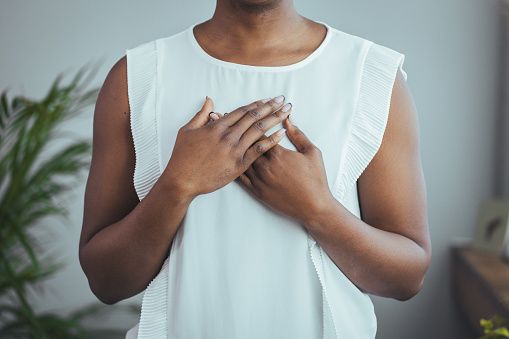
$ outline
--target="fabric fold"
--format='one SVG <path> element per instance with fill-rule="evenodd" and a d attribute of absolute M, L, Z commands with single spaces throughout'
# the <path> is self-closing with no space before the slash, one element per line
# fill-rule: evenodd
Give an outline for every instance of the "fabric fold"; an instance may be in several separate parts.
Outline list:
<path fill-rule="evenodd" d="M 362 173 L 376 154 L 381 144 L 387 123 L 393 87 L 398 68 L 400 69 L 406 81 L 407 76 L 402 67 L 404 60 L 404 55 L 389 48 L 376 44 L 372 42 L 366 54 L 361 80 L 356 112 L 353 117 L 350 136 L 338 176 L 338 183 L 335 195 L 341 203 L 355 184 Z"/>
<path fill-rule="evenodd" d="M 140 200 L 141 201 L 148 193 L 160 176 L 160 169 L 158 149 L 157 122 L 156 113 L 157 83 L 157 59 L 156 46 L 155 42 L 150 42 L 133 49 L 127 51 L 128 96 L 129 100 L 131 129 L 134 144 L 136 160 L 133 180 L 136 191 Z"/>
<path fill-rule="evenodd" d="M 155 40 L 139 46 L 126 52 L 127 62 L 128 88 L 128 94 L 130 110 L 130 119 L 136 159 L 133 180 L 135 189 L 141 202 L 161 175 L 160 159 L 158 151 L 157 120 L 157 52 Z M 168 272 L 169 258 L 167 258 L 158 274 L 147 287 L 142 301 L 140 321 L 138 327 L 138 339 L 151 338 L 167 338 L 168 334 L 167 322 Z"/>

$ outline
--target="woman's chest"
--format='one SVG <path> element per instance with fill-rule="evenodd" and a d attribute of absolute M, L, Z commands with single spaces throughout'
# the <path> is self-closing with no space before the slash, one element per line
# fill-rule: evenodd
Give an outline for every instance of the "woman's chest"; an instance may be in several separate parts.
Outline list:
<path fill-rule="evenodd" d="M 261 99 L 284 95 L 287 103 L 292 103 L 292 115 L 296 124 L 321 151 L 330 189 L 334 186 L 340 167 L 341 159 L 346 149 L 350 132 L 350 128 L 357 100 L 358 88 L 357 80 L 353 73 L 346 70 L 337 69 L 333 75 L 321 68 L 312 68 L 305 71 L 281 72 L 250 72 L 218 68 L 189 69 L 185 77 L 176 75 L 181 73 L 172 68 L 163 68 L 158 78 L 157 109 L 157 117 L 160 163 L 163 170 L 170 158 L 178 131 L 185 124 L 200 110 L 206 97 L 212 98 L 215 112 L 228 113 L 239 107 Z M 298 151 L 286 135 L 278 144 L 292 151 Z M 284 127 L 281 122 L 266 131 L 267 136 Z"/>

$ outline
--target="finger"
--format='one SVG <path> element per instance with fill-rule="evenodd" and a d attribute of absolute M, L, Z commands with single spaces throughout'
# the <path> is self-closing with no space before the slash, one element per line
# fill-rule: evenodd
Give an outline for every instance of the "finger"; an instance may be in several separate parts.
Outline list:
<path fill-rule="evenodd" d="M 307 153 L 313 148 L 315 148 L 315 146 L 303 132 L 296 125 L 292 123 L 293 118 L 291 115 L 285 119 L 285 124 L 287 132 L 287 135 L 290 140 L 295 146 L 299 152 L 303 153 Z"/>
<path fill-rule="evenodd" d="M 209 113 L 213 111 L 213 102 L 211 98 L 207 97 L 201 109 L 187 124 L 187 126 L 191 129 L 195 129 L 206 125 L 209 120 Z"/>
<path fill-rule="evenodd" d="M 252 183 L 248 176 L 246 174 L 242 173 L 236 180 L 239 182 L 250 191 L 254 193 L 254 188 Z"/>
<path fill-rule="evenodd" d="M 209 114 L 209 118 L 214 121 L 220 119 L 220 118 L 219 114 L 221 113 L 214 112 L 210 112 Z"/>
<path fill-rule="evenodd" d="M 280 129 L 265 139 L 257 142 L 248 149 L 244 155 L 244 164 L 246 169 L 259 157 L 276 145 L 280 141 L 281 141 L 285 134 L 285 129 Z"/>
<path fill-rule="evenodd" d="M 268 101 L 261 106 L 250 110 L 241 116 L 239 120 L 232 127 L 236 133 L 244 134 L 246 130 L 252 126 L 255 123 L 281 108 L 285 99 L 282 95 Z"/>
<path fill-rule="evenodd" d="M 291 112 L 292 104 L 288 103 L 280 109 L 264 118 L 255 122 L 242 136 L 239 142 L 243 148 L 247 148 L 249 147 L 274 126 L 279 123 L 283 121 Z"/>
<path fill-rule="evenodd" d="M 251 164 L 244 172 L 243 175 L 245 175 L 250 181 L 254 186 L 255 181 L 257 178 L 256 173 L 254 169 Z"/>
<path fill-rule="evenodd" d="M 220 119 L 219 113 L 215 112 L 210 112 L 209 114 L 209 118 L 207 124 L 209 124 L 215 121 L 216 120 Z"/>
<path fill-rule="evenodd" d="M 266 98 L 268 99 L 259 100 L 252 103 L 248 105 L 240 107 L 233 111 L 229 113 L 225 113 L 225 117 L 224 122 L 227 126 L 231 126 L 235 124 L 241 117 L 251 110 L 262 106 L 267 102 L 271 100 L 270 98 Z"/>

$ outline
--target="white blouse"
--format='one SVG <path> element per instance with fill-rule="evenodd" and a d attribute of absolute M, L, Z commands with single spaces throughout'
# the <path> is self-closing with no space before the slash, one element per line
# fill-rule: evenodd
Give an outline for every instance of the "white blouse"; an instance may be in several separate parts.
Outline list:
<path fill-rule="evenodd" d="M 298 221 L 276 213 L 234 181 L 217 191 L 197 197 L 190 205 L 173 241 L 169 256 L 145 292 L 139 324 L 128 332 L 127 338 L 222 338 L 263 339 L 278 338 L 375 338 L 376 319 L 371 299 L 348 279 Z M 192 27 L 178 34 L 150 42 L 127 51 L 129 101 L 131 113 L 131 125 L 136 157 L 134 185 L 140 200 L 144 198 L 164 170 L 170 158 L 178 130 L 200 110 L 207 95 L 213 99 L 215 111 L 225 113 L 257 100 L 282 94 L 293 104 L 292 113 L 297 125 L 322 152 L 329 187 L 335 198 L 356 216 L 361 217 L 356 186 L 357 180 L 380 146 L 387 121 L 393 85 L 398 68 L 402 70 L 404 55 L 375 43 L 343 32 L 322 23 L 327 29 L 326 37 L 319 47 L 305 59 L 292 65 L 273 67 L 250 66 L 222 61 L 207 54 L 196 41 Z M 280 145 L 296 152 L 294 145 L 285 136 Z M 282 127 L 279 123 L 265 134 L 271 134 Z"/>

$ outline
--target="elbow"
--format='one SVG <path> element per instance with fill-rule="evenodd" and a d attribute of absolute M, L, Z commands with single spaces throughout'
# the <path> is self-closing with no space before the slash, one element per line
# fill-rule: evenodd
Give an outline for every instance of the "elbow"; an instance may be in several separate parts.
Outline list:
<path fill-rule="evenodd" d="M 398 289 L 398 293 L 393 298 L 400 301 L 406 301 L 416 296 L 421 290 L 424 284 L 425 276 L 430 264 L 431 255 L 429 250 L 427 253 L 419 271 L 414 273 L 414 277 L 407 280 L 402 280 L 406 283 Z"/>
<path fill-rule="evenodd" d="M 107 305 L 113 305 L 124 299 L 118 297 L 111 293 L 109 293 L 103 289 L 99 288 L 101 287 L 97 287 L 89 280 L 89 285 L 92 292 L 96 297 L 99 301 Z"/>
<path fill-rule="evenodd" d="M 80 264 L 84 273 L 87 278 L 89 285 L 91 291 L 99 301 L 103 303 L 108 305 L 112 305 L 124 299 L 112 290 L 111 286 L 111 282 L 107 275 L 101 274 L 99 267 L 90 256 L 84 248 L 80 248 L 79 254 L 79 258 Z"/>
<path fill-rule="evenodd" d="M 403 288 L 402 287 L 394 297 L 394 299 L 398 300 L 399 301 L 406 301 L 411 299 L 417 295 L 420 291 L 421 290 L 424 283 L 424 277 L 415 283 L 409 284 Z"/>
<path fill-rule="evenodd" d="M 431 258 L 431 247 L 426 248 L 428 249 L 423 250 L 423 254 L 421 264 L 416 266 L 420 269 L 418 269 L 412 273 L 408 274 L 409 279 L 401 279 L 400 281 L 404 282 L 404 285 L 400 285 L 397 292 L 393 297 L 395 299 L 399 301 L 406 301 L 416 296 L 421 290 L 424 284 L 425 276 L 430 264 Z"/>
<path fill-rule="evenodd" d="M 107 279 L 98 279 L 96 276 L 95 278 L 85 273 L 87 277 L 89 285 L 91 291 L 99 301 L 107 305 L 113 305 L 117 303 L 122 300 L 127 298 L 119 295 L 118 291 L 114 291 L 111 285 L 111 282 L 108 282 Z"/>

